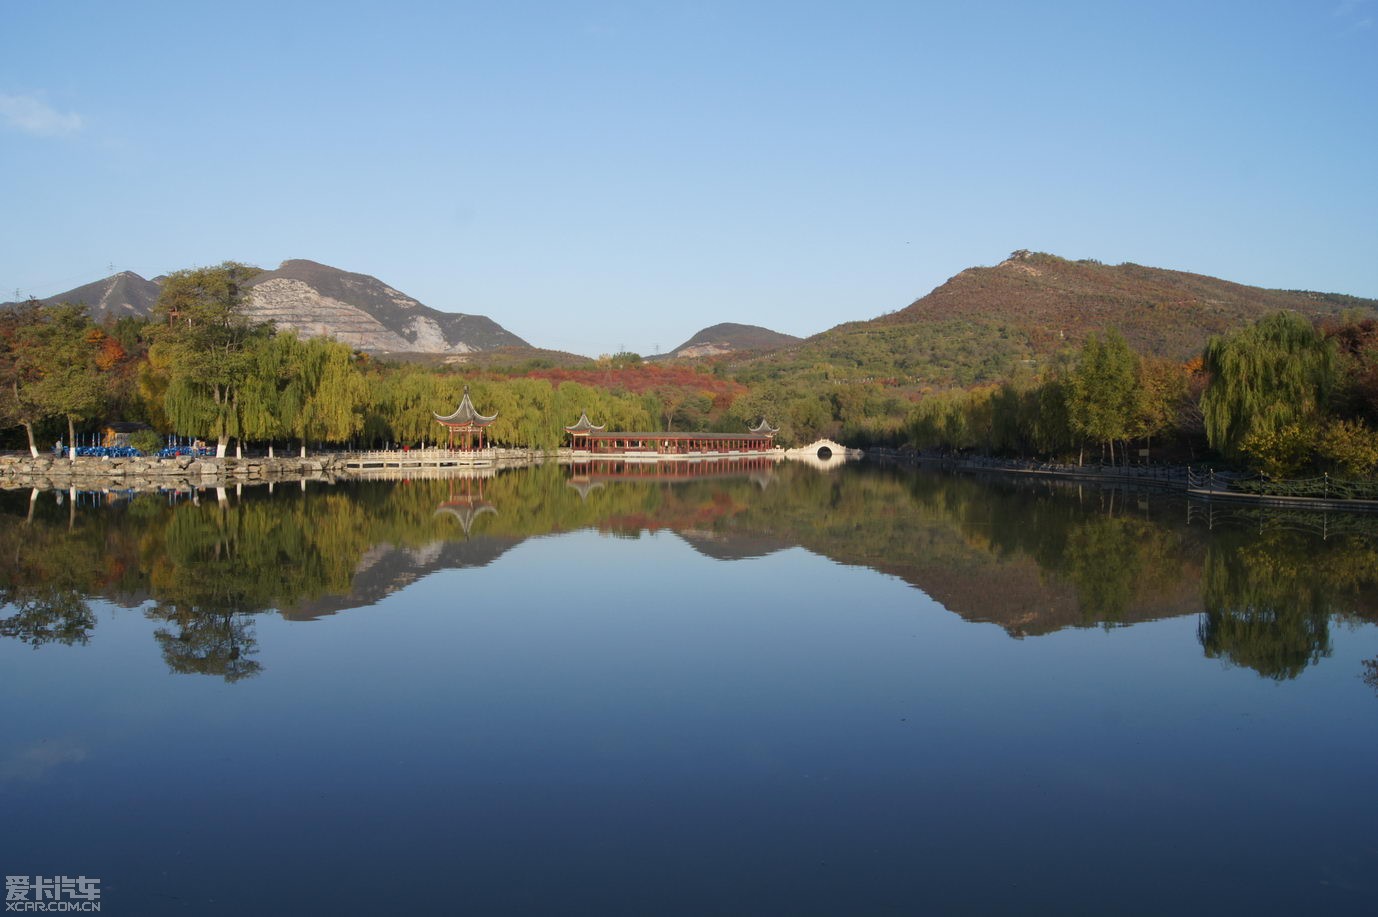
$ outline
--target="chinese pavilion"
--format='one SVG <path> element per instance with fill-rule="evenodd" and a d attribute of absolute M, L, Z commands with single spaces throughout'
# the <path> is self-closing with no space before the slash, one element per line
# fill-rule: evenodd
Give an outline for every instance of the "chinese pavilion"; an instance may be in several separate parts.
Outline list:
<path fill-rule="evenodd" d="M 779 428 L 770 426 L 763 416 L 758 425 L 754 427 L 748 428 L 750 433 L 755 434 L 765 435 L 773 439 L 774 435 L 779 432 Z"/>
<path fill-rule="evenodd" d="M 606 425 L 593 425 L 589 419 L 586 412 L 581 412 L 580 418 L 574 425 L 565 427 L 565 432 L 569 434 L 571 439 L 571 448 L 578 450 L 589 450 L 589 438 L 591 434 L 600 433 L 606 429 Z"/>
<path fill-rule="evenodd" d="M 448 429 L 448 446 L 452 451 L 455 447 L 455 435 L 457 431 L 463 434 L 462 451 L 472 451 L 476 433 L 478 449 L 484 449 L 485 428 L 496 419 L 497 414 L 487 416 L 481 415 L 474 407 L 469 396 L 469 387 L 465 385 L 462 399 L 456 410 L 448 416 L 433 414 L 436 420 Z"/>

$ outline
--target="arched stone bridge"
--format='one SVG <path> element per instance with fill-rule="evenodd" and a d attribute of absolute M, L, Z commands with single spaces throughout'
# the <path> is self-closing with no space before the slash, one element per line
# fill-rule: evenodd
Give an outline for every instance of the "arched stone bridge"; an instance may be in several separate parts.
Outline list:
<path fill-rule="evenodd" d="M 823 438 L 803 447 L 786 450 L 784 454 L 787 459 L 799 461 L 822 470 L 828 470 L 848 461 L 860 458 L 864 454 L 861 450 L 849 448 L 830 439 Z"/>

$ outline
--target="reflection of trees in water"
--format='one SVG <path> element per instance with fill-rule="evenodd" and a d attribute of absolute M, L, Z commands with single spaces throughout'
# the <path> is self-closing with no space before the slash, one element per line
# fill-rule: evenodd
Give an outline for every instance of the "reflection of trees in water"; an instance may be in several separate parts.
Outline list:
<path fill-rule="evenodd" d="M 95 617 L 89 605 L 81 594 L 68 589 L 52 589 L 33 592 L 21 596 L 12 594 L 7 590 L 0 590 L 0 604 L 12 604 L 16 613 L 0 619 L 0 636 L 15 638 L 36 647 L 47 643 L 74 644 L 86 644 L 90 638 L 90 631 L 95 625 Z"/>
<path fill-rule="evenodd" d="M 1244 528 L 1185 527 L 1172 521 L 1126 512 L 1122 496 L 1116 506 L 1113 491 L 1078 490 L 1076 499 L 1031 487 L 986 485 L 979 494 L 958 480 L 948 486 L 935 476 L 919 476 L 912 487 L 915 502 L 936 517 L 949 519 L 966 534 L 966 544 L 987 550 L 992 561 L 1024 555 L 1036 560 L 1045 578 L 1072 586 L 1084 623 L 1121 621 L 1127 610 L 1175 587 L 1201 564 L 1199 640 L 1207 656 L 1252 669 L 1267 678 L 1290 679 L 1331 652 L 1330 618 L 1374 620 L 1378 581 L 1378 548 L 1374 520 L 1359 517 L 1327 520 L 1293 514 L 1253 513 Z M 1007 491 L 1003 499 L 992 499 L 992 491 Z"/>
<path fill-rule="evenodd" d="M 1376 691 L 1378 691 L 1378 658 L 1370 660 L 1365 660 L 1361 663 L 1362 667 L 1362 680 Z"/>
<path fill-rule="evenodd" d="M 1362 594 L 1378 587 L 1378 552 L 1367 539 L 1346 537 L 1323 540 L 1292 531 L 1266 531 L 1260 534 L 1222 533 L 1212 540 L 1207 550 L 1203 594 L 1204 613 L 1198 627 L 1198 636 L 1207 656 L 1251 668 L 1266 677 L 1281 680 L 1294 678 L 1310 665 L 1331 654 L 1330 623 L 1332 616 L 1349 617 L 1357 615 Z"/>
<path fill-rule="evenodd" d="M 847 468 L 826 476 L 792 465 L 775 470 L 780 484 L 763 490 L 746 476 L 681 482 L 613 481 L 583 494 L 570 488 L 565 470 L 552 465 L 485 479 L 481 498 L 497 508 L 467 535 L 511 541 L 590 527 L 629 538 L 661 529 L 713 536 L 717 556 L 732 557 L 735 545 L 796 544 L 842 562 L 899 575 L 968 619 L 995 621 L 1015 635 L 1046 633 L 1068 626 L 1125 623 L 1201 611 L 1200 636 L 1204 651 L 1274 678 L 1291 678 L 1328 652 L 1330 614 L 1378 618 L 1378 558 L 1371 535 L 1321 538 L 1308 532 L 1270 531 L 1267 520 L 1224 530 L 1186 524 L 1179 502 L 1143 502 L 1112 491 L 869 468 Z M 38 507 L 0 492 L 0 601 L 14 607 L 0 623 L 0 634 L 33 643 L 86 641 L 94 623 L 87 595 L 157 602 L 147 613 L 161 624 L 156 636 L 170 668 L 239 680 L 260 671 L 252 618 L 259 613 L 350 593 L 365 554 L 382 546 L 410 551 L 466 538 L 464 524 L 438 508 L 454 502 L 451 483 L 444 479 L 283 489 L 245 488 L 242 497 L 172 505 L 157 496 L 75 514 L 45 498 Z"/>
<path fill-rule="evenodd" d="M 1178 540 L 1151 522 L 1138 518 L 1105 516 L 1083 519 L 1066 533 L 1063 552 L 1057 557 L 1048 559 L 1047 568 L 1075 587 L 1083 620 L 1088 623 L 1110 623 L 1122 621 L 1131 604 L 1145 592 L 1166 578 L 1180 573 L 1181 563 Z"/>
<path fill-rule="evenodd" d="M 79 526 L 69 507 L 64 509 L 54 501 L 25 500 L 23 517 L 0 517 L 0 606 L 10 606 L 11 613 L 0 618 L 0 635 L 38 646 L 50 643 L 86 644 L 96 620 L 86 598 L 97 590 L 101 582 L 118 579 L 121 559 L 127 555 L 106 550 L 103 543 L 108 526 L 83 520 Z"/>
<path fill-rule="evenodd" d="M 172 671 L 217 675 L 231 682 L 258 674 L 262 665 L 250 657 L 258 651 L 251 616 L 287 604 L 348 587 L 358 558 L 368 546 L 367 529 L 361 518 L 362 508 L 341 494 L 305 496 L 290 493 L 283 499 L 214 503 L 180 507 L 144 542 L 152 590 L 159 602 L 147 615 L 171 625 L 154 633 Z"/>
<path fill-rule="evenodd" d="M 177 629 L 159 628 L 154 636 L 160 645 L 164 659 L 172 671 L 220 676 L 228 682 L 235 682 L 258 674 L 263 666 L 251 657 L 257 653 L 257 641 L 253 631 L 252 619 L 249 615 L 233 612 L 158 607 L 150 615 L 174 624 Z"/>
<path fill-rule="evenodd" d="M 1039 622 L 1018 620 L 1017 634 L 1044 632 L 1069 625 L 1116 624 L 1160 615 L 1166 601 L 1180 595 L 1182 581 L 1195 575 L 1199 545 L 1196 533 L 1142 510 L 1122 492 L 1089 488 L 1070 488 L 1026 481 L 912 474 L 907 485 L 912 509 L 925 518 L 929 530 L 958 532 L 967 556 L 961 560 L 973 581 L 981 580 L 981 571 L 1017 566 L 1021 559 L 1035 561 L 1042 581 L 1030 586 L 1043 591 L 1045 613 Z M 909 540 L 921 547 L 912 551 L 915 567 L 931 566 L 934 537 Z M 1075 615 L 1060 615 L 1051 609 L 1068 588 L 1074 598 Z"/>

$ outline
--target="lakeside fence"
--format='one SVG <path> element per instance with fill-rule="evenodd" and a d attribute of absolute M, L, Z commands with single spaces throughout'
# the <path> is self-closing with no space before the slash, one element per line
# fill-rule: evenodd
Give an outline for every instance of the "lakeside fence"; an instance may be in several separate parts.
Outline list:
<path fill-rule="evenodd" d="M 1045 477 L 1178 492 L 1197 500 L 1233 502 L 1253 505 L 1355 512 L 1378 513 L 1378 482 L 1338 479 L 1327 475 L 1302 479 L 1280 479 L 1197 466 L 1135 465 L 1124 466 L 1080 465 L 978 456 L 966 457 L 909 455 L 872 449 L 867 456 L 889 458 L 921 464 L 934 464 L 957 471 L 1004 473 L 1032 477 Z"/>

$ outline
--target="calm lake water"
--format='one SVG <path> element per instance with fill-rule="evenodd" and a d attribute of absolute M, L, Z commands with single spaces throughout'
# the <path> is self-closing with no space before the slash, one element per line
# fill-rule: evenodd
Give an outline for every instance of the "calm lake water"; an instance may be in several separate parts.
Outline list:
<path fill-rule="evenodd" d="M 248 488 L 225 498 L 0 493 L 0 865 L 6 875 L 98 877 L 104 914 L 919 914 L 1373 913 L 1378 873 L 1378 519 L 1244 512 L 1086 487 L 853 466 L 825 473 L 790 464 L 673 480 L 548 467 L 487 478 Z"/>

